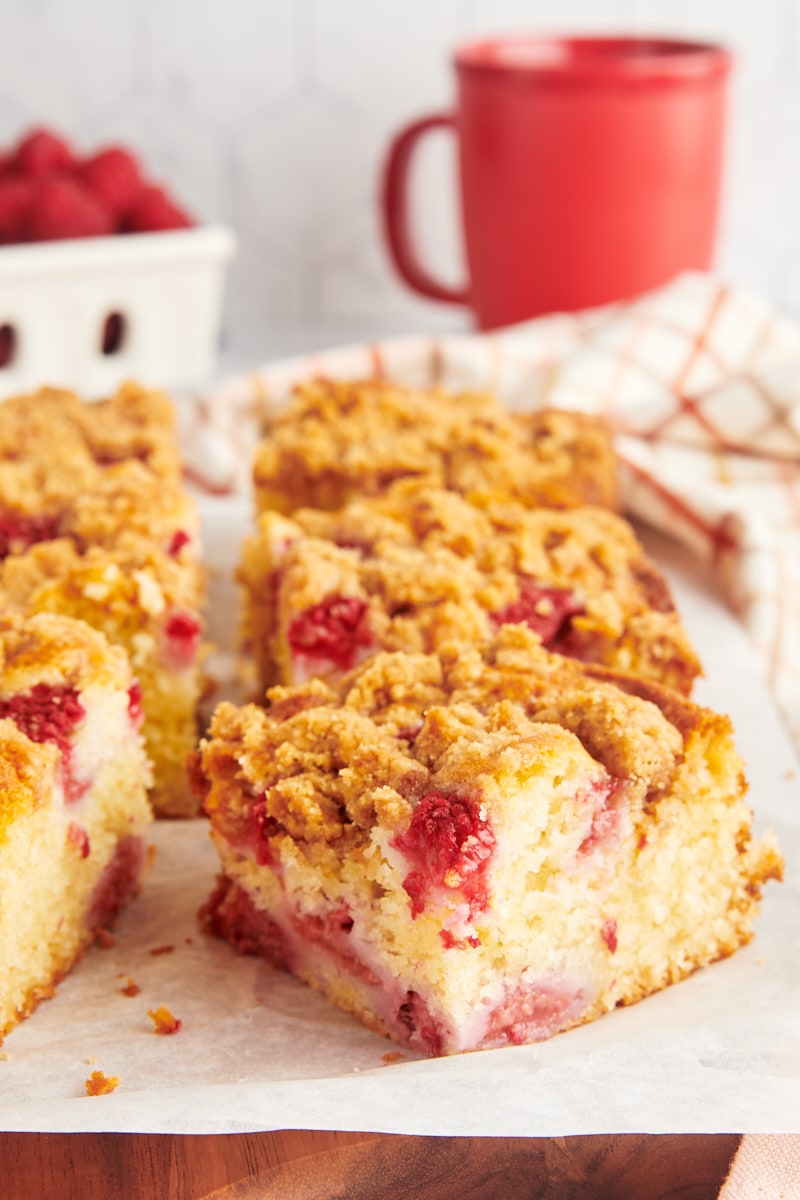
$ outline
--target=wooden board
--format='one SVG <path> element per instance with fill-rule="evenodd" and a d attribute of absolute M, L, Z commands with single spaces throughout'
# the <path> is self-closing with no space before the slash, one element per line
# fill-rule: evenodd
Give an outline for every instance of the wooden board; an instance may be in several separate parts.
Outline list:
<path fill-rule="evenodd" d="M 503 1200 L 715 1200 L 740 1139 L 737 1135 L 660 1135 L 591 1136 L 549 1139 L 423 1137 L 308 1131 L 282 1131 L 224 1136 L 97 1134 L 0 1134 L 0 1191 L 5 1200 L 80 1200 L 102 1196 L 104 1200 L 265 1200 Z"/>

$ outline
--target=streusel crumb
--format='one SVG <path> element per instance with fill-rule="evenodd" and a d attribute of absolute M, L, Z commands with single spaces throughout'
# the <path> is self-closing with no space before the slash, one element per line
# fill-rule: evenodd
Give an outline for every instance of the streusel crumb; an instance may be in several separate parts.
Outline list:
<path fill-rule="evenodd" d="M 253 475 L 258 508 L 290 513 L 303 506 L 335 510 L 353 496 L 378 494 L 397 479 L 413 477 L 472 496 L 489 493 L 517 498 L 526 504 L 565 507 L 585 503 L 615 506 L 617 501 L 616 468 L 610 437 L 602 422 L 585 414 L 547 411 L 521 415 L 509 413 L 492 394 L 472 392 L 453 394 L 442 389 L 416 390 L 379 380 L 335 381 L 317 377 L 300 385 L 287 408 L 276 415 L 255 455 Z"/>
<path fill-rule="evenodd" d="M 529 626 L 549 649 L 578 659 L 629 671 L 688 693 L 700 667 L 662 575 L 646 556 L 629 523 L 605 509 L 587 506 L 567 510 L 527 509 L 517 503 L 484 497 L 478 505 L 455 493 L 414 480 L 397 483 L 381 496 L 352 500 L 335 513 L 301 508 L 289 519 L 273 512 L 262 513 L 255 532 L 245 542 L 238 576 L 243 589 L 242 645 L 254 657 L 263 687 L 275 682 L 296 683 L 310 675 L 329 677 L 343 673 L 379 650 L 433 651 L 452 639 L 475 645 L 490 639 L 501 625 L 519 623 Z"/>
<path fill-rule="evenodd" d="M 85 1081 L 86 1096 L 95 1096 L 108 1094 L 116 1090 L 121 1081 L 119 1075 L 107 1076 L 100 1069 L 92 1072 L 90 1078 Z"/>

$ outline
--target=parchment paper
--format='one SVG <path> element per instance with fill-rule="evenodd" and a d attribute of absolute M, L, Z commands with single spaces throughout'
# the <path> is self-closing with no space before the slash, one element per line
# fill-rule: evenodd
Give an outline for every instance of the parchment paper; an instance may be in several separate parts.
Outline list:
<path fill-rule="evenodd" d="M 158 857 L 141 895 L 121 917 L 113 947 L 92 949 L 50 1001 L 8 1036 L 0 1052 L 0 1128 L 5 1130 L 219 1133 L 291 1128 L 366 1130 L 408 1134 L 530 1136 L 636 1132 L 796 1132 L 800 1127 L 800 936 L 800 816 L 798 763 L 743 632 L 685 551 L 651 535 L 647 546 L 667 572 L 708 672 L 697 698 L 733 716 L 748 767 L 757 828 L 774 827 L 787 860 L 786 881 L 768 886 L 754 942 L 734 956 L 639 1004 L 537 1045 L 474 1053 L 441 1060 L 420 1060 L 383 1040 L 291 978 L 200 934 L 195 915 L 214 882 L 215 860 L 204 821 L 162 822 L 152 831 Z M 217 666 L 223 672 L 235 625 L 235 594 L 229 575 L 249 513 L 246 500 L 203 502 L 208 556 L 212 564 L 212 632 L 220 644 Z M 175 1036 L 157 1037 L 146 1011 L 165 1003 L 183 1025 Z M 121 1078 L 115 1093 L 87 1098 L 84 1082 L 95 1069 Z M 142 990 L 134 997 L 120 993 L 130 977 Z"/>

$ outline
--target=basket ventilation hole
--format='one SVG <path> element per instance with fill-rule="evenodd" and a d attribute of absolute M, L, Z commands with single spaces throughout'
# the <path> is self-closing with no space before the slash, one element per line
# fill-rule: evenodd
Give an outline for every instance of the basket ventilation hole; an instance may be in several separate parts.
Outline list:
<path fill-rule="evenodd" d="M 103 323 L 101 343 L 101 348 L 103 356 L 112 356 L 119 353 L 123 348 L 126 336 L 127 325 L 125 317 L 120 312 L 113 312 L 107 315 Z"/>
<path fill-rule="evenodd" d="M 17 347 L 17 336 L 15 327 L 11 324 L 5 323 L 0 326 L 0 370 L 10 367 L 15 360 Z"/>

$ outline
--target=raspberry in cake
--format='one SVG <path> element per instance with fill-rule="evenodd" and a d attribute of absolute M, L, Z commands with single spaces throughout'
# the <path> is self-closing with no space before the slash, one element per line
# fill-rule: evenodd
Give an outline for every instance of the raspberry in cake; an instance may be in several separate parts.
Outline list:
<path fill-rule="evenodd" d="M 72 540 L 64 537 L 38 544 L 0 563 L 0 609 L 28 614 L 48 612 L 83 620 L 127 651 L 137 680 L 139 703 L 143 711 L 143 736 L 153 767 L 151 802 L 157 815 L 175 817 L 195 815 L 198 807 L 187 782 L 185 763 L 197 740 L 196 708 L 202 685 L 200 646 L 200 583 L 195 563 L 186 564 L 132 533 L 119 540 L 110 552 L 100 544 L 80 552 Z"/>
<path fill-rule="evenodd" d="M 146 855 L 144 839 L 151 815 L 147 794 L 151 771 L 142 743 L 138 687 L 125 654 L 84 623 L 59 616 L 41 615 L 26 618 L 7 613 L 0 617 L 0 1036 L 6 1033 L 55 990 L 57 983 L 136 892 Z"/>
<path fill-rule="evenodd" d="M 222 875 L 202 914 L 208 930 L 229 939 L 238 952 L 258 954 L 310 984 L 375 1030 L 417 1051 L 434 1055 L 537 1041 L 654 993 L 749 941 L 764 881 L 781 876 L 781 857 L 770 836 L 753 840 L 744 774 L 728 720 L 652 683 L 549 654 L 529 628 L 505 625 L 483 650 L 451 643 L 436 654 L 380 653 L 333 685 L 319 679 L 271 691 L 269 708 L 220 704 L 192 769 L 221 859 Z"/>
<path fill-rule="evenodd" d="M 260 515 L 255 533 L 245 541 L 239 575 L 243 590 L 242 643 L 255 662 L 260 686 L 299 683 L 313 674 L 333 679 L 380 650 L 432 651 L 451 639 L 476 644 L 489 639 L 503 624 L 524 623 L 554 652 L 632 672 L 688 694 L 701 668 L 660 571 L 646 556 L 629 523 L 607 510 L 587 505 L 567 510 L 527 509 L 514 502 L 485 500 L 480 506 L 457 494 L 416 481 L 401 481 L 381 496 L 352 500 L 336 513 L 302 508 L 290 518 L 269 511 Z"/>
<path fill-rule="evenodd" d="M 529 506 L 569 507 L 580 503 L 616 507 L 617 493 L 615 458 L 608 430 L 600 420 L 584 414 L 551 410 L 522 414 L 509 413 L 491 393 L 451 393 L 441 389 L 417 390 L 378 380 L 338 381 L 316 377 L 298 387 L 287 408 L 274 416 L 255 455 L 253 477 L 257 507 L 289 514 L 301 506 L 335 510 L 354 496 L 378 494 L 398 478 L 419 478 L 470 496 L 488 494 L 511 496 Z"/>

